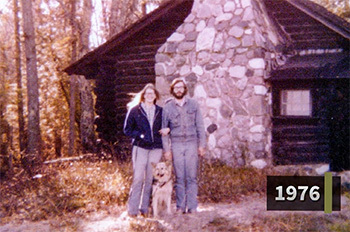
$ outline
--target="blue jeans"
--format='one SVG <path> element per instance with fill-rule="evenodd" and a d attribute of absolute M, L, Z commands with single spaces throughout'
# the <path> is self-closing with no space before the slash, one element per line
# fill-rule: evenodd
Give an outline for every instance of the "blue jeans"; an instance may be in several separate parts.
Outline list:
<path fill-rule="evenodd" d="M 133 146 L 132 154 L 133 170 L 133 180 L 129 196 L 128 205 L 128 213 L 131 215 L 137 215 L 140 210 L 142 214 L 143 213 L 148 213 L 148 209 L 150 201 L 150 196 L 151 194 L 153 177 L 152 172 L 152 167 L 151 163 L 157 163 L 160 161 L 162 154 L 162 149 L 155 149 L 151 150 L 145 149 L 135 146 Z"/>
<path fill-rule="evenodd" d="M 198 156 L 198 147 L 197 142 L 190 141 L 192 142 L 172 143 L 172 149 L 173 161 L 176 178 L 175 190 L 176 192 L 176 208 L 184 212 L 186 211 L 186 207 L 189 210 L 196 210 L 198 205 L 197 198 L 198 191 L 197 178 Z"/>

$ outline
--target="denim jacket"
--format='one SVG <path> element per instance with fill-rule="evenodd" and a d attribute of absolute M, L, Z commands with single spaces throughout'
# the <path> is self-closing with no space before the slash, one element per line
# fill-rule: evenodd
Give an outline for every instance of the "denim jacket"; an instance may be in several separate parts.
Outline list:
<path fill-rule="evenodd" d="M 159 130 L 161 129 L 162 119 L 162 108 L 156 104 L 155 116 L 154 114 L 153 130 L 152 130 L 145 111 L 140 104 L 130 109 L 125 119 L 124 126 L 124 134 L 133 138 L 133 145 L 141 147 L 145 149 L 151 149 L 162 148 L 162 139 Z"/>
<path fill-rule="evenodd" d="M 163 108 L 162 128 L 170 127 L 170 138 L 172 143 L 181 142 L 194 142 L 198 143 L 198 147 L 205 147 L 206 141 L 206 137 L 204 127 L 203 119 L 198 103 L 194 99 L 186 98 L 183 106 L 177 105 L 175 99 L 171 99 L 166 102 Z M 163 148 L 165 152 L 170 151 L 169 136 L 162 136 L 163 144 Z"/>

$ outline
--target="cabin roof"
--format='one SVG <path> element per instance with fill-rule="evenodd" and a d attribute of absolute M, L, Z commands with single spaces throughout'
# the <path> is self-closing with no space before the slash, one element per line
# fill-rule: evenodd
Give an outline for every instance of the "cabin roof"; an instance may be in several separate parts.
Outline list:
<path fill-rule="evenodd" d="M 315 49 L 334 49 L 347 48 L 349 47 L 350 33 L 350 23 L 334 14 L 333 14 L 323 7 L 310 1 L 304 0 L 264 0 L 268 13 L 279 33 L 283 37 L 285 45 L 284 53 L 288 53 L 292 51 L 297 51 Z"/>
<path fill-rule="evenodd" d="M 274 23 L 277 29 L 284 39 L 284 53 L 287 54 L 293 52 L 314 49 L 337 50 L 335 49 L 345 50 L 348 54 L 350 35 L 350 24 L 341 18 L 331 13 L 323 7 L 307 0 L 264 0 L 268 14 Z M 125 30 L 114 36 L 106 42 L 94 50 L 88 53 L 71 65 L 63 70 L 69 74 L 83 75 L 87 78 L 94 78 L 99 69 L 101 63 L 108 63 L 113 57 L 121 54 L 132 44 L 137 44 L 141 46 L 153 46 L 151 53 L 155 56 L 157 49 L 165 42 L 171 31 L 167 29 L 167 33 L 159 34 L 159 27 L 166 25 L 178 27 L 189 14 L 193 4 L 193 0 L 172 0 L 167 2 L 129 27 Z M 311 62 L 296 62 L 297 59 L 302 60 L 297 57 L 293 60 L 289 59 L 285 65 L 280 69 L 296 68 L 298 63 L 300 68 L 305 65 L 309 65 L 313 66 L 323 59 L 315 57 Z M 332 54 L 328 57 L 331 61 Z"/>
<path fill-rule="evenodd" d="M 167 32 L 174 32 L 168 29 L 164 29 L 164 34 L 159 33 L 160 29 L 166 27 L 170 27 L 174 30 L 183 23 L 184 19 L 188 16 L 192 8 L 193 0 L 171 0 L 166 2 L 153 11 L 136 22 L 123 31 L 115 35 L 106 42 L 95 49 L 89 52 L 81 58 L 63 70 L 71 75 L 74 74 L 86 76 L 88 78 L 93 78 L 99 68 L 99 63 L 103 63 L 104 58 L 108 59 L 112 56 L 133 45 L 137 44 L 139 46 L 155 46 L 158 48 L 162 45 L 171 34 L 168 35 Z M 151 34 L 155 31 L 157 31 L 157 35 Z M 151 49 L 156 51 L 158 49 Z"/>
<path fill-rule="evenodd" d="M 330 12 L 322 6 L 315 3 L 311 1 L 299 0 L 288 0 L 288 2 L 305 13 L 309 15 L 317 20 L 329 28 L 333 30 L 348 39 L 350 39 L 350 23 L 338 16 Z"/>
<path fill-rule="evenodd" d="M 331 54 L 315 55 L 301 56 L 295 56 L 291 57 L 287 60 L 286 64 L 281 66 L 276 69 L 271 71 L 269 80 L 272 81 L 290 80 L 313 79 L 350 79 L 350 70 L 349 66 L 350 62 L 348 53 L 333 53 Z"/>
<path fill-rule="evenodd" d="M 276 67 L 270 74 L 270 80 L 303 79 L 326 78 L 350 78 L 349 65 L 345 65 L 349 60 L 350 23 L 325 9 L 325 8 L 311 1 L 299 0 L 264 0 L 269 15 L 276 28 L 284 40 L 284 48 L 283 53 L 286 57 L 284 64 Z"/>

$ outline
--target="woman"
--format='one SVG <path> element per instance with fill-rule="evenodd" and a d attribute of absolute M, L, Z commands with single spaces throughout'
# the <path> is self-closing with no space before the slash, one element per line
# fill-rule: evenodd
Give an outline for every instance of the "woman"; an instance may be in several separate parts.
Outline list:
<path fill-rule="evenodd" d="M 167 130 L 161 130 L 162 116 L 162 108 L 155 103 L 159 98 L 159 93 L 153 84 L 147 84 L 140 93 L 137 94 L 132 102 L 136 101 L 138 104 L 130 109 L 129 110 L 124 123 L 124 134 L 133 138 L 132 158 L 133 166 L 133 179 L 128 202 L 128 215 L 135 218 L 139 212 L 144 216 L 148 215 L 148 211 L 153 178 L 152 173 L 152 167 L 151 163 L 158 163 L 162 155 L 162 144 L 161 133 L 166 134 Z M 130 102 L 127 107 L 130 107 Z"/>

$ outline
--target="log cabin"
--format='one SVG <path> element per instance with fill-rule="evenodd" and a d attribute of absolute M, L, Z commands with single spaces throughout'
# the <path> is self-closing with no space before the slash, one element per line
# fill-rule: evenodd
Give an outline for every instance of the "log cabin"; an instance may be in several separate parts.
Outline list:
<path fill-rule="evenodd" d="M 99 138 L 112 143 L 123 138 L 122 127 L 127 110 L 125 105 L 132 99 L 130 94 L 140 91 L 146 83 L 155 83 L 165 100 L 169 95 L 169 83 L 175 78 L 180 76 L 184 77 L 189 87 L 189 96 L 197 99 L 202 109 L 208 138 L 208 157 L 220 159 L 234 166 L 251 166 L 262 168 L 269 165 L 330 164 L 331 171 L 350 170 L 349 131 L 349 81 L 350 77 L 349 58 L 350 24 L 343 19 L 331 13 L 324 8 L 308 0 L 176 0 L 167 2 L 77 61 L 65 69 L 68 74 L 83 75 L 88 79 L 96 81 L 95 93 L 97 97 L 95 107 L 97 116 L 96 123 Z"/>

